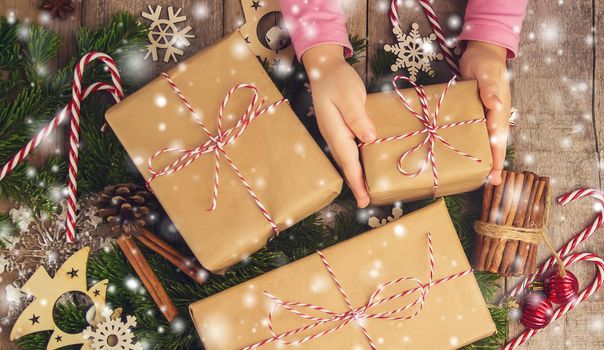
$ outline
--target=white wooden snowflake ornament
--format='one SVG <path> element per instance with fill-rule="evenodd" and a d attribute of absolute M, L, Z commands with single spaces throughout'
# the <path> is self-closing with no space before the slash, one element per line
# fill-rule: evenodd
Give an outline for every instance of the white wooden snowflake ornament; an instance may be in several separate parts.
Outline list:
<path fill-rule="evenodd" d="M 402 208 L 398 207 L 393 207 L 392 210 L 392 216 L 388 216 L 388 217 L 384 219 L 380 219 L 374 216 L 369 218 L 368 223 L 369 227 L 375 228 L 383 226 L 389 222 L 391 222 L 399 218 L 403 215 L 403 211 Z"/>
<path fill-rule="evenodd" d="M 433 43 L 436 39 L 436 35 L 432 33 L 427 37 L 421 37 L 418 29 L 419 27 L 417 23 L 412 23 L 412 29 L 409 34 L 403 33 L 400 27 L 396 26 L 392 29 L 395 35 L 398 43 L 394 45 L 387 44 L 383 47 L 386 52 L 390 52 L 397 56 L 396 61 L 391 67 L 391 70 L 395 72 L 402 68 L 407 69 L 409 77 L 412 81 L 416 81 L 417 73 L 420 71 L 426 72 L 431 78 L 435 74 L 431 67 L 430 62 L 443 59 L 443 55 L 436 52 L 435 47 Z"/>
<path fill-rule="evenodd" d="M 180 49 L 186 46 L 190 46 L 189 38 L 194 38 L 194 34 L 187 34 L 193 29 L 189 26 L 179 29 L 176 24 L 187 20 L 186 16 L 179 16 L 182 9 L 178 8 L 175 13 L 172 6 L 168 7 L 168 19 L 161 18 L 162 12 L 162 6 L 158 6 L 154 9 L 148 5 L 149 13 L 143 12 L 142 17 L 151 21 L 148 31 L 148 39 L 150 43 L 147 47 L 147 53 L 144 58 L 146 59 L 151 55 L 153 61 L 158 61 L 158 49 L 165 49 L 164 62 L 168 62 L 172 59 L 177 62 L 176 54 L 182 56 L 184 52 Z"/>
<path fill-rule="evenodd" d="M 125 323 L 108 308 L 106 308 L 101 315 L 105 320 L 97 324 L 94 328 L 89 326 L 83 333 L 84 338 L 90 341 L 92 350 L 143 350 L 142 343 L 134 343 L 134 334 L 131 329 L 137 326 L 136 317 L 127 315 Z"/>

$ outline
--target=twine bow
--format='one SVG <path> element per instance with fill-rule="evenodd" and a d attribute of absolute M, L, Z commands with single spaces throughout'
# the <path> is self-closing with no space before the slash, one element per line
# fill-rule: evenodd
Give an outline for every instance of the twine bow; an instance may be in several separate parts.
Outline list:
<path fill-rule="evenodd" d="M 426 94 L 423 86 L 416 84 L 407 77 L 402 75 L 394 76 L 393 82 L 394 90 L 407 110 L 422 123 L 424 127 L 419 130 L 400 135 L 377 139 L 369 144 L 362 143 L 360 147 L 370 144 L 374 144 L 397 140 L 401 140 L 418 135 L 425 134 L 425 137 L 415 146 L 403 153 L 399 160 L 397 165 L 398 169 L 404 176 L 415 177 L 422 173 L 430 162 L 433 178 L 433 194 L 435 197 L 438 187 L 438 171 L 434 148 L 437 141 L 458 154 L 480 164 L 481 160 L 468 153 L 462 151 L 452 145 L 444 138 L 439 134 L 439 130 L 472 124 L 486 122 L 485 118 L 474 119 L 441 125 L 437 125 L 440 109 L 449 88 L 454 82 L 456 78 L 455 76 L 448 82 L 439 98 L 438 102 L 433 113 L 430 112 Z M 396 86 L 397 80 L 404 80 L 409 82 L 414 88 L 418 96 L 422 110 L 421 113 L 416 112 L 410 105 L 406 98 Z M 404 163 L 406 158 L 427 144 L 428 146 L 428 152 L 419 169 L 414 172 L 409 172 L 404 169 Z"/>
<path fill-rule="evenodd" d="M 222 156 L 238 177 L 261 212 L 270 224 L 275 234 L 280 233 L 268 210 L 260 200 L 256 193 L 224 149 L 225 146 L 234 141 L 245 131 L 253 120 L 264 113 L 271 112 L 278 106 L 288 101 L 283 98 L 265 107 L 265 99 L 258 103 L 259 95 L 257 88 L 250 84 L 237 84 L 227 92 L 220 107 L 217 119 L 217 132 L 215 136 L 204 124 L 184 95 L 167 73 L 161 73 L 173 90 L 187 108 L 197 124 L 202 128 L 210 139 L 192 149 L 172 148 L 167 147 L 159 150 L 148 159 L 148 169 L 152 175 L 147 181 L 148 186 L 157 178 L 175 173 L 187 167 L 204 154 L 213 153 L 215 157 L 214 181 L 212 201 L 208 211 L 213 211 L 217 206 L 219 190 L 220 170 L 220 161 Z M 248 89 L 253 93 L 250 102 L 244 114 L 240 117 L 235 126 L 225 130 L 223 124 L 223 117 L 225 108 L 233 94 L 240 89 Z M 155 170 L 152 163 L 156 158 L 165 153 L 182 153 L 183 155 L 167 166 L 159 170 Z"/>
<path fill-rule="evenodd" d="M 347 294 L 328 261 L 322 252 L 318 252 L 319 257 L 344 300 L 349 311 L 341 312 L 336 312 L 321 306 L 307 303 L 291 301 L 285 301 L 266 291 L 263 293 L 275 303 L 268 315 L 268 327 L 272 337 L 263 340 L 254 344 L 245 347 L 241 350 L 249 350 L 256 349 L 268 343 L 278 342 L 284 345 L 297 345 L 308 342 L 339 330 L 352 322 L 357 322 L 372 350 L 378 349 L 362 321 L 369 319 L 378 319 L 396 321 L 409 320 L 419 315 L 422 310 L 431 287 L 438 285 L 471 273 L 473 269 L 469 269 L 434 281 L 434 273 L 435 265 L 431 234 L 427 233 L 427 239 L 430 271 L 428 283 L 424 284 L 418 279 L 414 277 L 401 277 L 384 283 L 375 290 L 364 305 L 354 308 Z M 299 328 L 278 334 L 274 331 L 273 322 L 273 315 L 280 306 L 298 317 L 314 322 Z M 417 292 L 420 292 L 417 298 L 398 308 L 380 313 L 369 313 L 370 308 L 381 305 Z M 386 288 L 399 284 L 406 281 L 414 282 L 418 286 L 383 298 L 378 297 Z M 333 327 L 307 335 L 295 340 L 285 340 L 290 337 L 326 324 L 331 324 Z M 417 311 L 410 315 L 399 315 L 403 312 L 418 305 Z M 318 312 L 324 316 L 312 316 L 309 311 Z"/>

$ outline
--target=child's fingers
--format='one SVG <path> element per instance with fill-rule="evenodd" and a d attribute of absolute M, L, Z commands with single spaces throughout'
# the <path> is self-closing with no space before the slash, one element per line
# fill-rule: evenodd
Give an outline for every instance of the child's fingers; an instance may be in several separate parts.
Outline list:
<path fill-rule="evenodd" d="M 503 103 L 499 95 L 499 81 L 492 79 L 494 78 L 493 74 L 481 74 L 478 78 L 478 83 L 480 95 L 481 100 L 484 106 L 489 110 L 493 110 L 502 107 Z"/>
<path fill-rule="evenodd" d="M 360 208 L 366 207 L 369 203 L 369 197 L 359 159 L 358 147 L 356 143 L 354 135 L 345 123 L 336 107 L 330 103 L 315 103 L 317 118 L 321 132 L 327 143 L 331 153 L 341 169 L 344 177 L 348 185 L 352 191 Z"/>
<path fill-rule="evenodd" d="M 347 125 L 357 138 L 361 140 L 362 142 L 367 143 L 373 142 L 376 138 L 376 132 L 375 127 L 367 115 L 364 102 L 365 102 L 365 95 L 359 96 L 349 92 L 340 100 L 334 101 L 343 118 Z"/>
<path fill-rule="evenodd" d="M 354 140 L 345 138 L 340 140 L 335 140 L 334 145 L 334 152 L 339 165 L 341 168 L 348 185 L 352 191 L 356 199 L 359 208 L 364 208 L 370 203 L 369 195 L 365 183 L 362 168 L 358 156 L 358 148 Z"/>
<path fill-rule="evenodd" d="M 501 184 L 501 171 L 502 171 L 505 158 L 509 128 L 507 120 L 510 111 L 503 108 L 496 108 L 487 111 L 487 127 L 490 138 L 490 142 L 493 160 L 493 166 L 488 179 L 489 183 L 496 185 Z"/>

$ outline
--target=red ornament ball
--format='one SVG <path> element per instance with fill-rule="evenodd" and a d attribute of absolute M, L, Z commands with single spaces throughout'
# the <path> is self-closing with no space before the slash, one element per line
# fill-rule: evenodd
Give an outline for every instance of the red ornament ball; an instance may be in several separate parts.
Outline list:
<path fill-rule="evenodd" d="M 579 292 L 579 283 L 577 277 L 567 270 L 565 276 L 561 276 L 558 271 L 554 271 L 545 278 L 543 285 L 546 297 L 553 303 L 563 305 L 576 298 Z"/>
<path fill-rule="evenodd" d="M 548 325 L 551 320 L 553 313 L 553 307 L 550 301 L 540 292 L 531 292 L 523 299 L 522 306 L 522 312 L 520 320 L 524 326 L 530 329 L 541 329 Z"/>

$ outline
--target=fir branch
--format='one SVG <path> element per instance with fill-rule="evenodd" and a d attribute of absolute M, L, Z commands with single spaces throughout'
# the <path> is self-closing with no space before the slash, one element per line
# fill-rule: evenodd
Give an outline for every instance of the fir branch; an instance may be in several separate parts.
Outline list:
<path fill-rule="evenodd" d="M 351 56 L 345 59 L 347 62 L 352 65 L 359 62 L 364 59 L 366 55 L 365 55 L 367 47 L 367 39 L 361 37 L 357 35 L 349 35 L 349 41 L 351 44 L 353 51 Z"/>
<path fill-rule="evenodd" d="M 57 200 L 53 200 L 52 188 L 63 182 L 66 176 L 66 168 L 62 160 L 58 158 L 51 158 L 46 164 L 37 170 L 26 163 L 20 164 L 0 182 L 0 198 L 9 198 L 19 203 L 23 203 L 36 211 L 45 211 L 49 212 L 58 209 Z"/>
<path fill-rule="evenodd" d="M 43 28 L 36 24 L 28 25 L 22 24 L 20 30 L 24 33 L 25 47 L 24 55 L 26 57 L 25 72 L 29 82 L 34 83 L 41 81 L 51 80 L 50 69 L 47 65 L 49 60 L 57 54 L 60 44 L 61 39 L 59 34 L 53 32 Z"/>
<path fill-rule="evenodd" d="M 492 336 L 482 339 L 460 349 L 465 350 L 495 350 L 500 349 L 507 339 L 509 332 L 509 322 L 508 318 L 509 308 L 501 306 L 488 305 L 488 308 L 496 327 L 496 332 Z"/>
<path fill-rule="evenodd" d="M 143 60 L 143 52 L 146 44 L 147 36 L 147 30 L 144 25 L 140 23 L 137 16 L 124 12 L 117 12 L 109 21 L 106 25 L 96 30 L 92 30 L 85 28 L 81 28 L 78 32 L 76 37 L 79 57 L 89 52 L 94 51 L 104 52 L 112 57 L 116 62 L 118 67 L 121 67 L 124 89 L 128 93 L 139 87 L 142 82 L 139 76 L 143 75 L 140 68 L 136 70 L 136 74 L 130 74 L 129 69 L 136 69 L 130 65 L 129 61 L 138 59 L 139 61 Z M 85 82 L 98 81 L 110 81 L 110 77 L 99 65 L 94 68 L 91 73 L 88 69 L 85 75 Z"/>
<path fill-rule="evenodd" d="M 18 25 L 15 23 L 11 23 L 4 17 L 0 17 L 0 69 L 7 71 L 14 71 L 22 65 L 22 57 L 19 52 L 20 45 L 17 41 L 17 33 Z"/>
<path fill-rule="evenodd" d="M 96 96 L 84 103 L 83 108 L 86 112 L 86 119 L 81 122 L 81 142 L 79 163 L 80 179 L 79 193 L 97 192 L 110 184 L 134 182 L 143 182 L 142 177 L 114 133 L 101 131 L 104 122 L 104 115 L 108 106 L 103 105 Z"/>
<path fill-rule="evenodd" d="M 20 348 L 30 350 L 47 350 L 47 343 L 49 342 L 52 332 L 48 331 L 43 332 L 39 332 L 24 336 L 16 340 L 16 343 Z"/>
<path fill-rule="evenodd" d="M 477 281 L 478 285 L 485 300 L 488 302 L 492 301 L 493 298 L 496 292 L 502 287 L 501 283 L 501 279 L 499 275 L 495 273 L 486 272 L 482 271 L 474 271 L 474 275 Z"/>

